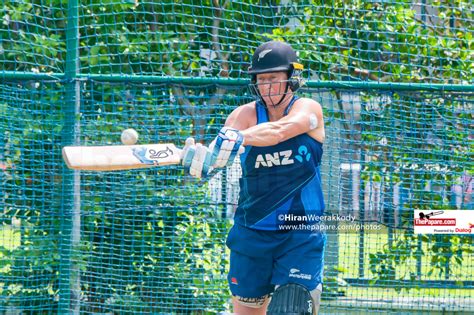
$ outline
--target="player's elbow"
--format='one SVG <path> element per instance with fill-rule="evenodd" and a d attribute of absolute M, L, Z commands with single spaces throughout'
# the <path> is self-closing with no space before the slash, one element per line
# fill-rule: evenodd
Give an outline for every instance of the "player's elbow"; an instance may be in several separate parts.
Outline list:
<path fill-rule="evenodd" d="M 272 144 L 270 145 L 275 145 L 285 141 L 288 139 L 289 139 L 289 135 L 288 131 L 284 126 L 278 125 L 274 125 L 272 128 L 272 134 L 271 138 Z"/>

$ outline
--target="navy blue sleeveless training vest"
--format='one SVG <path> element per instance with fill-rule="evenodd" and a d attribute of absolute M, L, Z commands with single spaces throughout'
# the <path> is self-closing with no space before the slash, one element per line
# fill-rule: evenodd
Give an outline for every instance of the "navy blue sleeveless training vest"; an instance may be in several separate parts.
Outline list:
<path fill-rule="evenodd" d="M 305 133 L 273 146 L 263 147 L 246 146 L 245 153 L 241 155 L 242 177 L 240 181 L 240 191 L 239 202 L 234 219 L 236 224 L 259 230 L 278 230 L 282 223 L 281 216 L 287 214 L 286 219 L 292 215 L 296 216 L 311 215 L 322 215 L 324 210 L 324 203 L 321 185 L 320 166 L 323 151 L 322 144 Z M 268 116 L 265 106 L 257 101 L 256 106 L 257 124 L 268 122 Z M 286 116 L 297 98 L 294 97 L 285 111 Z"/>

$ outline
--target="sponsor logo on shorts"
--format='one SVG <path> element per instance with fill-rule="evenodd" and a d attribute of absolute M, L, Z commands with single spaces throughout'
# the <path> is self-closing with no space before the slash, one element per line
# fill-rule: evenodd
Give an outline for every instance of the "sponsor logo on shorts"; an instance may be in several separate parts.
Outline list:
<path fill-rule="evenodd" d="M 289 273 L 289 277 L 292 278 L 296 278 L 300 279 L 311 280 L 312 276 L 309 274 L 305 274 L 300 272 L 300 270 L 295 268 L 291 268 Z"/>
<path fill-rule="evenodd" d="M 238 285 L 238 282 L 236 278 L 234 277 L 231 278 L 231 283 L 235 285 Z"/>

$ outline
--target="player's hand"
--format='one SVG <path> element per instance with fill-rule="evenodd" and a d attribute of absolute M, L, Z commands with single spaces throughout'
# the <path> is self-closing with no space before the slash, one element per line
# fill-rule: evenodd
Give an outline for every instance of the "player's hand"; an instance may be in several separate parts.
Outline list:
<path fill-rule="evenodd" d="M 186 139 L 185 146 L 182 152 L 182 164 L 187 172 L 192 176 L 198 178 L 205 177 L 209 174 L 211 170 L 211 166 L 212 154 L 210 150 L 205 146 L 199 143 L 196 144 L 194 139 L 191 137 Z"/>
<path fill-rule="evenodd" d="M 239 130 L 227 127 L 223 127 L 219 132 L 217 136 L 209 148 L 212 152 L 212 166 L 215 168 L 221 168 L 232 165 L 236 155 L 241 154 L 246 150 L 242 145 L 244 139 L 242 135 Z"/>

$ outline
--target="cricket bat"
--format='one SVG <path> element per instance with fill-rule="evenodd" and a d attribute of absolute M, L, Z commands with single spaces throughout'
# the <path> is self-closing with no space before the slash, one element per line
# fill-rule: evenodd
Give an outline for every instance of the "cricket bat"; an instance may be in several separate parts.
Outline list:
<path fill-rule="evenodd" d="M 161 144 L 127 145 L 101 146 L 67 146 L 62 149 L 63 158 L 68 167 L 75 170 L 102 171 L 109 171 L 124 170 L 146 168 L 165 165 L 175 165 L 181 163 L 181 156 L 182 150 L 177 148 L 173 143 L 163 143 Z"/>

